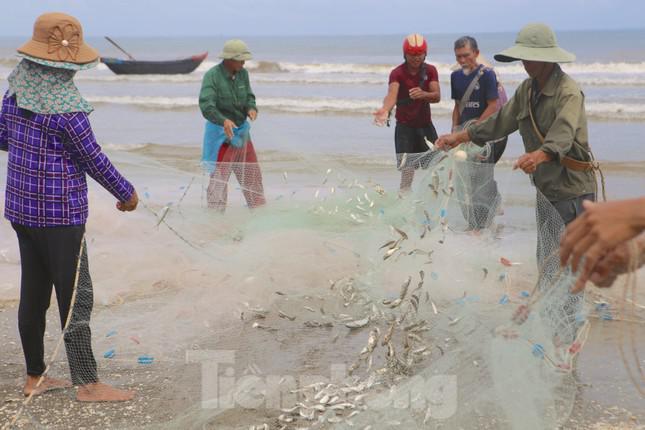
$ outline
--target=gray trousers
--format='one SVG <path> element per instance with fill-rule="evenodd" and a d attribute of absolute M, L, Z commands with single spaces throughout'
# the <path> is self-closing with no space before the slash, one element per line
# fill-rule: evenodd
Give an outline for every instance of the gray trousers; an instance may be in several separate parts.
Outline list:
<path fill-rule="evenodd" d="M 544 263 L 549 264 L 551 260 L 555 259 L 559 269 L 559 258 L 552 256 L 556 254 L 559 246 L 562 229 L 556 227 L 551 219 L 554 214 L 551 208 L 546 207 L 538 202 L 536 209 L 536 216 L 538 231 L 537 259 L 539 267 L 543 267 Z M 579 196 L 572 199 L 550 202 L 552 206 L 562 219 L 565 227 L 576 218 L 582 214 L 584 210 L 582 203 L 586 200 L 595 201 L 595 195 L 591 193 Z"/>
<path fill-rule="evenodd" d="M 549 202 L 564 222 L 564 226 L 553 222 L 554 211 L 546 203 L 542 204 L 538 201 L 536 212 L 538 230 L 537 247 L 537 259 L 540 276 L 540 289 L 546 292 L 548 296 L 542 305 L 541 314 L 551 327 L 554 338 L 565 344 L 571 343 L 576 337 L 580 322 L 577 318 L 583 307 L 583 293 L 571 294 L 569 290 L 569 277 L 559 278 L 560 269 L 559 246 L 560 240 L 564 227 L 584 212 L 583 200 L 595 200 L 595 194 L 586 194 L 572 199 L 554 202 Z"/>

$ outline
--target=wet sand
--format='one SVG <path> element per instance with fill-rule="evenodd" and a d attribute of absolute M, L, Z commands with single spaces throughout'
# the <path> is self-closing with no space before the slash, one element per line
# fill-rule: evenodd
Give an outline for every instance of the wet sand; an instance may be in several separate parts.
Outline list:
<path fill-rule="evenodd" d="M 280 429 L 278 408 L 233 408 L 217 413 L 210 409 L 201 409 L 203 372 L 199 364 L 186 362 L 185 352 L 175 351 L 148 366 L 110 360 L 99 360 L 100 369 L 107 382 L 137 390 L 135 401 L 119 404 L 84 404 L 74 401 L 74 389 L 51 392 L 34 398 L 15 428 L 41 427 L 55 429 L 78 428 L 94 429 L 105 428 L 176 428 L 247 429 L 252 425 L 268 424 L 270 429 Z M 228 319 L 212 332 L 211 336 L 190 347 L 195 350 L 235 350 L 235 374 L 238 379 L 248 375 L 291 375 L 313 381 L 331 377 L 330 365 L 350 364 L 360 348 L 368 328 L 353 333 L 337 323 L 331 328 L 306 328 L 301 325 L 278 317 L 273 313 L 263 320 L 247 317 L 243 320 Z M 645 401 L 638 395 L 625 370 L 615 341 L 624 323 L 616 321 L 599 321 L 594 319 L 588 341 L 579 357 L 575 373 L 578 387 L 574 409 L 564 429 L 635 429 L 645 427 Z M 0 353 L 0 424 L 13 418 L 23 399 L 20 391 L 23 372 L 22 354 L 16 331 L 16 303 L 4 303 L 0 308 L 0 341 L 4 345 Z M 289 302 L 278 296 L 276 300 L 287 315 L 306 304 L 316 307 L 320 305 L 314 296 Z M 51 372 L 52 376 L 67 376 L 64 359 L 58 358 Z M 254 321 L 279 330 L 274 332 L 253 328 Z M 637 345 L 645 345 L 645 333 L 637 327 Z M 129 312 L 146 304 L 144 299 L 129 305 Z M 51 350 L 55 336 L 48 336 L 47 349 Z M 492 424 L 483 423 L 478 428 L 498 428 Z M 432 428 L 441 428 L 441 422 L 435 422 Z M 49 316 L 55 315 L 55 309 L 50 309 Z"/>

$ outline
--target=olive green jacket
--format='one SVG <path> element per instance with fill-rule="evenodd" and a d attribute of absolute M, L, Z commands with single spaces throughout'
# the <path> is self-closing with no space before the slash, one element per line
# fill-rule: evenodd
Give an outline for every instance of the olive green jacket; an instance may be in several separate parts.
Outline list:
<path fill-rule="evenodd" d="M 242 69 L 233 76 L 227 71 L 222 62 L 208 71 L 203 78 L 199 99 L 199 105 L 203 116 L 210 121 L 221 126 L 226 118 L 232 121 L 239 127 L 245 121 L 248 111 L 252 109 L 257 111 L 255 96 L 252 91 L 247 70 Z"/>
<path fill-rule="evenodd" d="M 540 149 L 551 156 L 552 160 L 539 165 L 533 176 L 535 186 L 552 202 L 567 200 L 586 194 L 595 192 L 595 178 L 592 172 L 574 171 L 563 166 L 560 161 L 562 157 L 567 156 L 582 161 L 590 161 L 586 115 L 584 105 L 584 95 L 575 81 L 562 71 L 557 63 L 533 107 L 534 118 L 544 139 L 543 146 L 534 130 L 529 113 L 529 90 L 533 84 L 533 79 L 528 79 L 521 83 L 513 96 L 503 108 L 486 120 L 468 127 L 468 133 L 473 142 L 479 145 L 508 135 L 519 129 L 527 153 Z"/>

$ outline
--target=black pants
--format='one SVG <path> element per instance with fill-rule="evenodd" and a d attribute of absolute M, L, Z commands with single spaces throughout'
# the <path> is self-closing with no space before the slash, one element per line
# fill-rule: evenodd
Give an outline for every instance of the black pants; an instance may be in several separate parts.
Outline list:
<path fill-rule="evenodd" d="M 28 227 L 16 224 L 12 224 L 18 238 L 21 260 L 21 289 L 18 316 L 19 330 L 27 368 L 27 375 L 38 376 L 45 372 L 44 351 L 44 336 L 46 324 L 46 313 L 50 303 L 53 285 L 56 291 L 60 317 L 61 327 L 65 325 L 70 310 L 76 277 L 79 254 L 86 226 L 72 226 L 41 228 Z M 89 322 L 93 304 L 93 293 L 88 264 L 86 246 L 83 241 L 78 286 L 70 322 L 64 334 L 64 339 L 73 385 L 82 385 L 98 381 L 96 363 L 92 350 Z"/>
<path fill-rule="evenodd" d="M 424 127 L 417 128 L 402 124 L 397 123 L 395 130 L 395 146 L 397 161 L 397 167 L 401 172 L 400 190 L 405 193 L 411 189 L 414 176 L 415 170 L 421 168 L 427 169 L 437 152 L 432 152 L 428 153 L 429 148 L 425 140 L 426 139 L 434 143 L 437 138 L 437 133 L 432 123 Z"/>
<path fill-rule="evenodd" d="M 402 158 L 404 153 L 408 154 L 407 159 L 406 166 L 416 169 L 420 167 L 427 167 L 432 157 L 427 155 L 422 159 L 414 155 L 424 153 L 430 149 L 423 138 L 426 138 L 433 143 L 437 140 L 438 136 L 435 128 L 432 123 L 424 127 L 417 128 L 402 124 L 397 123 L 395 130 L 395 149 L 397 157 L 397 167 L 402 168 L 401 164 Z"/>

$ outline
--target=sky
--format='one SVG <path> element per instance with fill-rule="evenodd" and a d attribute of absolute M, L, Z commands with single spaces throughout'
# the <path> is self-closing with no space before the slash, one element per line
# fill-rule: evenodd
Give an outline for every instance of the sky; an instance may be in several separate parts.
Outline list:
<path fill-rule="evenodd" d="M 545 22 L 558 31 L 600 29 L 598 30 L 645 28 L 645 0 L 410 0 L 153 0 L 7 0 L 0 18 L 0 36 L 30 36 L 35 18 L 42 13 L 53 11 L 65 12 L 76 16 L 83 25 L 86 36 L 191 36 L 334 35 L 403 34 L 417 32 L 425 34 L 440 33 L 517 31 L 528 22 Z"/>

